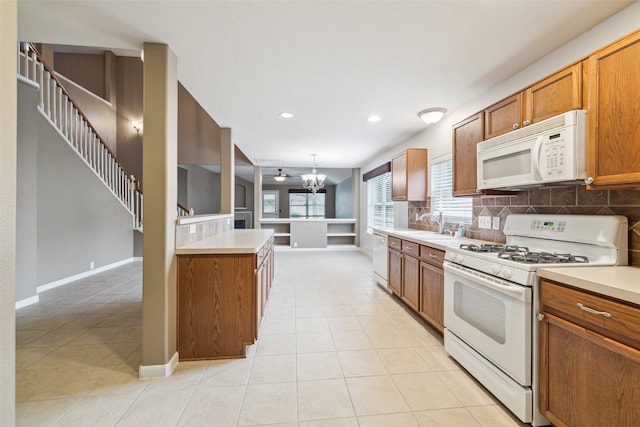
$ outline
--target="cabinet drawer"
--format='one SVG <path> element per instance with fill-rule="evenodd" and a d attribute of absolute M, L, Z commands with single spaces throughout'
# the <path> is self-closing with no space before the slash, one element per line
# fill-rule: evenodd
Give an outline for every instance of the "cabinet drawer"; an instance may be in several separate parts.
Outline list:
<path fill-rule="evenodd" d="M 402 243 L 401 239 L 389 236 L 388 239 L 388 246 L 397 250 L 401 250 L 402 248 L 401 241 Z"/>
<path fill-rule="evenodd" d="M 425 261 L 431 264 L 441 267 L 443 263 L 444 259 L 445 252 L 441 250 L 432 248 L 427 246 L 421 245 L 420 248 L 420 257 Z"/>
<path fill-rule="evenodd" d="M 419 257 L 420 245 L 416 243 L 404 240 L 402 240 L 402 252 L 410 255 L 415 257 Z"/>
<path fill-rule="evenodd" d="M 640 350 L 640 307 L 629 305 L 601 296 L 543 280 L 540 288 L 541 309 L 582 326 Z M 590 310 L 595 310 L 601 314 L 590 312 Z"/>

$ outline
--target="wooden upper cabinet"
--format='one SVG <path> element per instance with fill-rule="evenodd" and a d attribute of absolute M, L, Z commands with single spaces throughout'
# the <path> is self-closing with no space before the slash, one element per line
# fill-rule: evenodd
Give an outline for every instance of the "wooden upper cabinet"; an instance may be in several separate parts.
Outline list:
<path fill-rule="evenodd" d="M 561 71 L 526 89 L 524 93 L 524 112 L 522 125 L 524 126 L 538 122 L 574 109 L 580 109 L 583 105 L 582 63 L 578 63 Z"/>
<path fill-rule="evenodd" d="M 476 145 L 483 140 L 484 134 L 484 112 L 479 113 L 470 117 L 459 123 L 453 125 L 452 132 L 453 190 L 453 195 L 457 196 L 476 195 L 477 181 L 477 156 Z"/>
<path fill-rule="evenodd" d="M 484 111 L 485 121 L 485 126 L 484 139 L 492 138 L 511 131 L 520 127 L 522 112 L 522 93 L 518 93 L 499 102 L 489 107 Z"/>
<path fill-rule="evenodd" d="M 615 43 L 593 54 L 588 60 L 588 105 L 589 113 L 588 122 L 587 173 L 593 180 L 592 188 L 640 188 L 640 31 Z"/>
<path fill-rule="evenodd" d="M 583 102 L 582 63 L 577 63 L 533 85 L 521 92 L 504 99 L 489 107 L 485 111 L 485 129 L 484 138 L 489 139 L 574 109 L 582 108 Z"/>
<path fill-rule="evenodd" d="M 427 197 L 428 149 L 407 149 L 406 151 L 394 157 L 391 162 L 392 182 L 392 200 L 397 201 L 426 201 Z"/>

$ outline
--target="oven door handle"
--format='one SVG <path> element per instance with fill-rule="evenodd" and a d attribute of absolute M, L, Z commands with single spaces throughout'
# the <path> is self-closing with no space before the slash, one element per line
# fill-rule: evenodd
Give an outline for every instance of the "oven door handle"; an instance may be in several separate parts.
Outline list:
<path fill-rule="evenodd" d="M 493 290 L 500 293 L 525 302 L 530 302 L 530 294 L 525 286 L 507 284 L 502 280 L 494 278 L 483 273 L 474 271 L 458 265 L 445 261 L 443 264 L 443 268 L 445 272 L 449 271 L 450 273 L 455 274 L 467 279 L 473 283 Z"/>

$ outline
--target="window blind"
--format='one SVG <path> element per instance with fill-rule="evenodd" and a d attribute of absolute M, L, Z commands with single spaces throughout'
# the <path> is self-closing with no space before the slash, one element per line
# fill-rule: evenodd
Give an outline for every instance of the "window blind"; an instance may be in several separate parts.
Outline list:
<path fill-rule="evenodd" d="M 387 172 L 367 180 L 367 227 L 369 232 L 373 228 L 388 228 L 393 227 L 394 221 L 394 214 L 393 203 L 391 199 L 391 173 Z"/>
<path fill-rule="evenodd" d="M 452 192 L 453 177 L 452 162 L 451 158 L 446 160 L 437 162 L 431 164 L 431 169 L 430 180 L 431 186 L 430 190 L 431 194 L 431 208 L 432 212 L 439 211 L 444 212 L 445 222 L 463 222 L 468 223 L 472 222 L 472 199 L 467 197 L 453 197 Z"/>

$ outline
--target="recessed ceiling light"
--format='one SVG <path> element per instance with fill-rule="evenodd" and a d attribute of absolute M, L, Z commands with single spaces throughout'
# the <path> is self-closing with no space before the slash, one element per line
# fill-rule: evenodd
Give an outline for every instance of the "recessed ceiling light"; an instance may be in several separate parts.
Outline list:
<path fill-rule="evenodd" d="M 428 124 L 433 124 L 439 121 L 445 114 L 446 110 L 445 108 L 430 108 L 422 111 L 418 113 L 418 117 Z"/>
<path fill-rule="evenodd" d="M 294 114 L 290 112 L 284 111 L 286 112 L 282 112 L 279 114 L 281 118 L 289 119 L 294 117 Z"/>
<path fill-rule="evenodd" d="M 367 118 L 368 122 L 373 123 L 379 122 L 381 119 L 381 117 L 377 115 L 372 115 Z"/>

